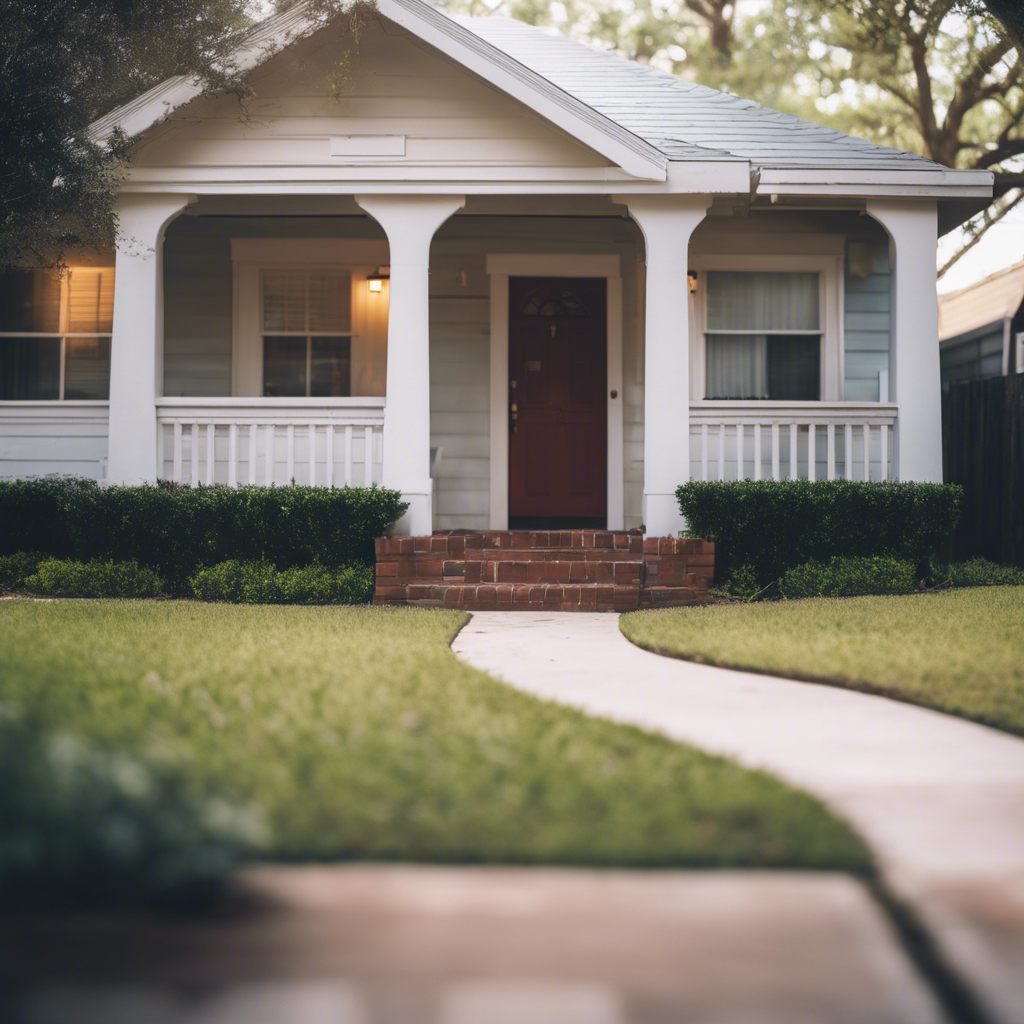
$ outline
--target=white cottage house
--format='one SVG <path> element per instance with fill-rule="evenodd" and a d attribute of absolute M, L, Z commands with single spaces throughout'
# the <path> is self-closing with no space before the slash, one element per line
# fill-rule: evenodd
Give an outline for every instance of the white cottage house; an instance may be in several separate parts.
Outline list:
<path fill-rule="evenodd" d="M 401 490 L 411 506 L 401 529 L 593 526 L 673 535 L 682 525 L 673 492 L 686 479 L 825 477 L 935 481 L 942 477 L 935 271 L 936 238 L 984 205 L 991 193 L 991 174 L 956 170 L 869 143 L 507 19 L 450 18 L 420 0 L 378 0 L 378 15 L 362 38 L 353 78 L 336 101 L 326 77 L 342 43 L 329 27 L 268 57 L 268 45 L 296 35 L 302 6 L 260 25 L 240 55 L 256 93 L 246 120 L 232 96 L 205 96 L 186 78 L 170 79 L 94 125 L 98 138 L 119 124 L 140 139 L 118 201 L 122 241 L 108 259 L 81 260 L 61 282 L 36 272 L 3 275 L 0 291 L 0 476 L 75 473 L 113 482 L 358 484 L 375 481 Z"/>

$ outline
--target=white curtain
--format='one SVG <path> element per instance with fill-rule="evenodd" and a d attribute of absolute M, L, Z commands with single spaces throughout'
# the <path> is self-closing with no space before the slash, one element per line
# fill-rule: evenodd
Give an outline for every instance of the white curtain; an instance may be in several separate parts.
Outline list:
<path fill-rule="evenodd" d="M 706 364 L 706 398 L 711 399 L 762 399 L 768 397 L 767 362 L 767 339 L 765 335 L 710 335 L 706 336 L 705 360 Z"/>
<path fill-rule="evenodd" d="M 707 330 L 776 331 L 820 330 L 819 298 L 819 275 L 815 272 L 753 272 L 709 271 L 706 276 L 707 308 Z"/>

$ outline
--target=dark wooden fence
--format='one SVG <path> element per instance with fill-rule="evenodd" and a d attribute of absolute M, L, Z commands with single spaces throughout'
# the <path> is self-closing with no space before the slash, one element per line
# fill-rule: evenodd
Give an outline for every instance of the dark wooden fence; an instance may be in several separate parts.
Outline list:
<path fill-rule="evenodd" d="M 943 448 L 945 481 L 962 484 L 965 492 L 963 515 L 948 552 L 950 559 L 960 560 L 980 556 L 999 562 L 1024 565 L 1024 373 L 1010 376 L 953 384 L 943 396 Z"/>

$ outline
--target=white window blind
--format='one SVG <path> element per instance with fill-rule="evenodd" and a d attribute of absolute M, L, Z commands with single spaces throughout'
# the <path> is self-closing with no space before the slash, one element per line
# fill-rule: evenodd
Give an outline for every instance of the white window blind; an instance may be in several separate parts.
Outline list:
<path fill-rule="evenodd" d="M 707 328 L 708 332 L 737 331 L 750 333 L 808 331 L 820 331 L 819 294 L 819 274 L 812 272 L 753 272 L 709 271 L 707 275 Z"/>
<path fill-rule="evenodd" d="M 102 334 L 110 333 L 112 329 L 114 287 L 114 268 L 77 268 L 70 272 L 68 280 L 68 318 L 67 333 L 79 333 Z"/>
<path fill-rule="evenodd" d="M 318 332 L 333 334 L 348 334 L 351 329 L 351 274 L 344 271 L 286 272 L 266 271 L 263 277 L 263 333 L 295 333 Z"/>

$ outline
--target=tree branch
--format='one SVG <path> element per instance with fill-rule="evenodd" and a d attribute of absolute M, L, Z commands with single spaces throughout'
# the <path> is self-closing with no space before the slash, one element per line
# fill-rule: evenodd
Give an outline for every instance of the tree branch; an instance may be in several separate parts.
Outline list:
<path fill-rule="evenodd" d="M 945 263 L 938 271 L 937 279 L 941 279 L 962 257 L 979 243 L 988 230 L 1004 217 L 1024 200 L 1024 189 L 1020 189 L 1013 198 L 1008 199 L 1004 196 L 994 202 L 983 212 L 981 221 L 977 228 L 972 231 L 970 239 L 956 252 Z"/>

